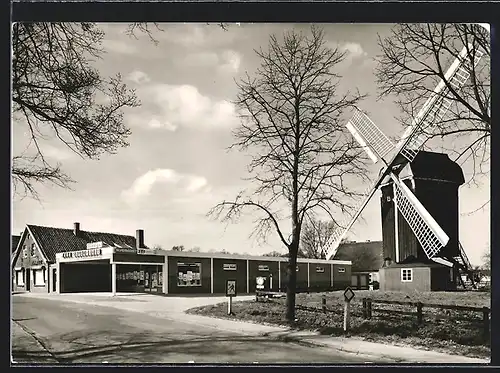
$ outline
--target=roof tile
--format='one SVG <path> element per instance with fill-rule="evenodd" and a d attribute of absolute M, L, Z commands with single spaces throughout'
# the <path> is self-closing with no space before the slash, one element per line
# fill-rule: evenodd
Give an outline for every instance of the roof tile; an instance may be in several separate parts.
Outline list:
<path fill-rule="evenodd" d="M 57 253 L 72 251 L 85 250 L 88 243 L 101 241 L 111 246 L 118 245 L 124 247 L 128 246 L 132 247 L 136 247 L 136 238 L 133 236 L 99 232 L 91 232 L 80 230 L 79 236 L 75 236 L 72 229 L 68 229 L 48 227 L 33 225 L 27 225 L 37 242 L 45 253 L 49 261 L 55 262 Z"/>

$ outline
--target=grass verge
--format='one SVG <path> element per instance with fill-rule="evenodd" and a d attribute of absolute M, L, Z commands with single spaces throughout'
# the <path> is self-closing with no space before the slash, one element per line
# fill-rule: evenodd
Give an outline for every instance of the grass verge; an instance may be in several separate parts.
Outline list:
<path fill-rule="evenodd" d="M 411 309 L 404 310 L 405 306 L 381 305 L 374 306 L 372 319 L 366 321 L 362 316 L 362 298 L 369 295 L 372 299 L 395 300 L 439 304 L 448 304 L 480 307 L 489 306 L 489 293 L 423 293 L 407 294 L 372 291 L 358 291 L 351 305 L 351 329 L 348 336 L 379 343 L 411 347 L 471 357 L 490 358 L 491 353 L 489 340 L 485 341 L 482 332 L 480 314 L 476 313 L 448 311 L 436 309 L 424 309 L 424 322 L 421 326 L 417 324 L 416 316 L 402 312 L 411 313 Z M 338 336 L 346 336 L 342 330 L 343 314 L 342 292 L 330 292 L 319 294 L 297 294 L 297 300 L 296 323 L 295 328 L 303 330 L 313 330 L 325 335 Z M 227 319 L 247 321 L 265 324 L 286 325 L 285 314 L 285 300 L 281 299 L 263 303 L 254 301 L 234 302 L 233 307 L 234 316 L 227 316 L 227 304 L 223 303 L 190 309 L 188 313 Z M 323 313 L 320 309 L 322 294 L 326 295 L 328 312 Z"/>

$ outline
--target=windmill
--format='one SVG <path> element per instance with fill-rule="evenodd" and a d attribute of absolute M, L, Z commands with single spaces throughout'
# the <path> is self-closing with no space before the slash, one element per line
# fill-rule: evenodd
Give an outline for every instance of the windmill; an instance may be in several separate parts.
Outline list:
<path fill-rule="evenodd" d="M 411 164 L 429 137 L 426 133 L 438 121 L 443 120 L 453 102 L 448 97 L 452 90 L 459 90 L 470 77 L 471 65 L 476 66 L 483 54 L 480 50 L 475 50 L 471 44 L 465 46 L 446 72 L 443 80 L 439 82 L 430 96 L 404 133 L 399 142 L 395 144 L 360 110 L 356 107 L 354 114 L 346 125 L 346 127 L 375 164 L 381 160 L 384 164 L 378 177 L 365 192 L 365 198 L 361 202 L 352 218 L 346 217 L 331 237 L 325 246 L 326 257 L 327 261 L 334 256 L 342 240 L 353 225 L 381 184 L 389 179 L 392 183 L 394 188 L 394 202 L 397 209 L 406 221 L 421 247 L 427 257 L 436 262 L 450 266 L 450 262 L 444 258 L 439 257 L 440 250 L 449 242 L 449 237 L 407 185 L 400 179 L 400 173 L 406 165 Z M 459 244 L 461 263 L 457 263 L 468 272 L 470 265 L 463 247 Z M 467 57 L 468 51 L 472 51 L 474 57 L 472 62 Z"/>

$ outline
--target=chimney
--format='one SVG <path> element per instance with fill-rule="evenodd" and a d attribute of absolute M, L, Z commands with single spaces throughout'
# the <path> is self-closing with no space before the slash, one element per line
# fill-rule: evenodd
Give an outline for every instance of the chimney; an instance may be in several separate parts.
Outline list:
<path fill-rule="evenodd" d="M 136 230 L 136 249 L 144 248 L 144 230 L 140 229 Z"/>
<path fill-rule="evenodd" d="M 74 226 L 73 232 L 75 236 L 79 236 L 80 230 L 80 223 L 75 221 Z"/>

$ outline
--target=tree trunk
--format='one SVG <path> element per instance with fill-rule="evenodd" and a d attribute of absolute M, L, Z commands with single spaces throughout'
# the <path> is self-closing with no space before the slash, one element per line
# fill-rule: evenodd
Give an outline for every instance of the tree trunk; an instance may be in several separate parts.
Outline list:
<path fill-rule="evenodd" d="M 296 243 L 292 243 L 291 247 L 289 249 L 289 259 L 287 269 L 287 275 L 288 279 L 287 290 L 286 306 L 287 306 L 286 318 L 289 323 L 295 323 L 295 314 L 296 294 L 297 270 L 296 272 L 297 262 L 297 258 L 298 246 Z"/>

